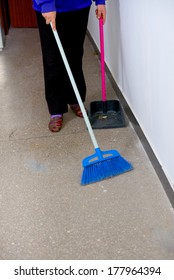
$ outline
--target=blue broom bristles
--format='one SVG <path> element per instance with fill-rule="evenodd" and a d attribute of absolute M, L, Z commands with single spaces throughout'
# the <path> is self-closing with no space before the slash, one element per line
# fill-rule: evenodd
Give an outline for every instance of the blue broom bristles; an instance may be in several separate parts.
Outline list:
<path fill-rule="evenodd" d="M 97 154 L 95 154 L 87 158 L 83 161 L 83 166 L 84 168 L 82 176 L 81 183 L 83 185 L 85 185 L 97 182 L 111 177 L 116 176 L 129 171 L 133 169 L 132 165 L 126 160 L 122 157 L 120 155 L 117 151 L 108 151 L 102 152 L 98 147 L 96 150 Z M 103 155 L 107 155 L 107 157 L 104 158 Z M 94 162 L 90 160 L 94 158 Z M 96 160 L 96 157 L 100 158 Z M 110 154 L 112 155 L 108 156 Z"/>

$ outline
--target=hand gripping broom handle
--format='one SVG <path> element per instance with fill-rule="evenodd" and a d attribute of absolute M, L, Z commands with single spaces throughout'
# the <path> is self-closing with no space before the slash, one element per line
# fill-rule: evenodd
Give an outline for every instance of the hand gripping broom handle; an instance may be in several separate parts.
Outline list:
<path fill-rule="evenodd" d="M 95 149 L 99 148 L 94 134 L 90 123 L 84 106 L 82 101 L 76 84 L 73 76 L 68 62 L 64 51 L 58 34 L 56 30 L 53 30 L 52 25 L 52 23 L 50 23 L 55 39 L 59 49 L 61 55 L 66 69 L 70 80 L 74 91 L 79 104 L 81 110 L 86 124 L 88 130 L 92 141 Z"/>
<path fill-rule="evenodd" d="M 101 55 L 100 53 L 101 69 L 101 78 L 102 94 L 102 101 L 106 101 L 106 91 L 105 74 L 105 70 L 104 53 L 104 38 L 103 23 L 103 19 L 104 18 L 100 17 L 99 22 L 100 38 L 100 51 Z"/>

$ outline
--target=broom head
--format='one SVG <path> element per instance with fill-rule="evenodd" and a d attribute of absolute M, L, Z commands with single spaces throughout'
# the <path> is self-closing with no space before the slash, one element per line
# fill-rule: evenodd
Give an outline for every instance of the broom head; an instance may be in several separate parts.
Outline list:
<path fill-rule="evenodd" d="M 84 168 L 81 181 L 81 185 L 85 185 L 97 182 L 111 177 L 116 176 L 129 171 L 133 169 L 133 166 L 126 160 L 115 150 L 101 151 L 100 148 L 95 148 L 96 153 L 88 157 L 83 160 L 82 164 Z"/>

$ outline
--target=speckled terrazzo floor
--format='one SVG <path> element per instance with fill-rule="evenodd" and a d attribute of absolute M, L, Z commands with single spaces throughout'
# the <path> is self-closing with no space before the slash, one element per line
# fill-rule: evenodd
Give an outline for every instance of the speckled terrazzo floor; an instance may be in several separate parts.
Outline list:
<path fill-rule="evenodd" d="M 64 115 L 64 126 L 59 134 L 51 134 L 47 127 L 49 117 L 44 97 L 43 75 L 40 48 L 37 29 L 10 29 L 5 48 L 0 54 L 0 95 L 1 99 L 0 108 L 0 204 L 0 259 L 174 259 L 174 212 L 159 180 L 129 120 L 125 128 L 101 130 L 94 130 L 101 149 L 116 149 L 133 164 L 135 170 L 113 178 L 83 187 L 79 184 L 82 171 L 81 163 L 82 159 L 93 153 L 93 147 L 83 120 L 74 116 L 71 111 Z M 100 82 L 99 63 L 96 55 L 87 37 L 85 44 L 84 69 L 88 88 L 87 107 L 92 100 L 100 100 Z M 108 98 L 115 98 L 115 92 L 107 79 Z"/>

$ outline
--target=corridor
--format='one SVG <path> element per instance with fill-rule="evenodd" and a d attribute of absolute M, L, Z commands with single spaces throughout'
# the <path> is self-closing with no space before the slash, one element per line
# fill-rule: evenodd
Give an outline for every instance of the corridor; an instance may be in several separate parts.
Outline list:
<path fill-rule="evenodd" d="M 16 29 L 11 28 L 7 37 L 5 49 L 0 52 L 0 94 L 1 98 L 0 109 L 1 114 L 0 123 L 0 220 L 0 259 L 12 260 L 39 259 L 63 259 L 89 259 L 93 260 L 118 259 L 174 259 L 174 211 L 159 179 L 128 117 L 125 114 L 127 126 L 123 128 L 103 129 L 94 131 L 99 144 L 102 150 L 117 149 L 124 158 L 132 163 L 134 170 L 113 178 L 85 186 L 79 185 L 82 171 L 82 160 L 93 153 L 93 146 L 83 119 L 77 118 L 70 110 L 64 117 L 64 126 L 60 133 L 52 134 L 48 129 L 49 116 L 44 96 L 43 76 L 40 45 L 37 29 Z M 88 108 L 91 101 L 100 100 L 101 96 L 100 66 L 98 57 L 87 36 L 85 43 L 84 70 L 88 89 L 87 94 L 86 107 Z M 108 99 L 116 99 L 116 94 L 108 78 L 107 80 L 107 89 Z"/>

